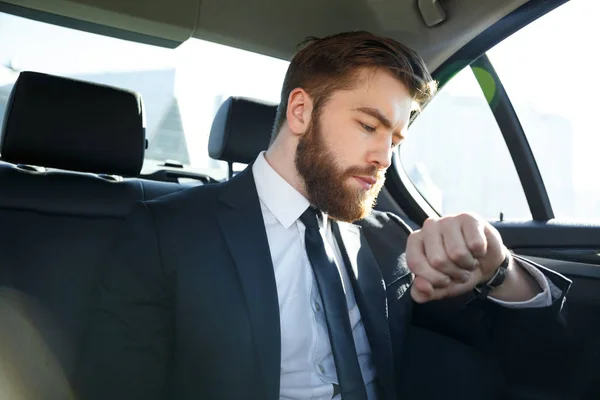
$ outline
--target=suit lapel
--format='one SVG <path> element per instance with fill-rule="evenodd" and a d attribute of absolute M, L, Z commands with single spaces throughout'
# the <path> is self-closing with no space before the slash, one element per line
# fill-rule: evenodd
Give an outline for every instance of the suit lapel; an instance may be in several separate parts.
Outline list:
<path fill-rule="evenodd" d="M 281 339 L 278 300 L 275 277 L 259 200 L 254 181 L 251 165 L 227 183 L 220 198 L 224 205 L 218 213 L 219 223 L 237 268 L 250 319 L 253 338 L 261 371 L 262 380 L 265 384 L 265 398 L 274 400 L 279 398 L 280 378 L 280 347 Z"/>
<path fill-rule="evenodd" d="M 363 234 L 360 227 L 352 224 L 334 222 L 331 226 L 343 256 L 345 265 L 353 279 L 353 286 L 356 299 L 370 344 L 371 350 L 377 373 L 379 383 L 385 392 L 385 399 L 396 399 L 396 393 L 394 379 L 394 365 L 387 311 L 387 300 L 384 282 L 379 267 Z"/>

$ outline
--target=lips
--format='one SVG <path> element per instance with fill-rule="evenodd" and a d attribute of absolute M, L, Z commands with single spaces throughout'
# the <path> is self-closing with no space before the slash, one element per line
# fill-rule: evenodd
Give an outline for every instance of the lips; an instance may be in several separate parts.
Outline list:
<path fill-rule="evenodd" d="M 368 176 L 357 176 L 357 178 L 362 180 L 372 185 L 376 184 L 377 182 L 377 178 Z"/>
<path fill-rule="evenodd" d="M 367 189 L 367 190 L 377 183 L 377 178 L 369 176 L 354 176 L 354 177 L 363 188 Z"/>

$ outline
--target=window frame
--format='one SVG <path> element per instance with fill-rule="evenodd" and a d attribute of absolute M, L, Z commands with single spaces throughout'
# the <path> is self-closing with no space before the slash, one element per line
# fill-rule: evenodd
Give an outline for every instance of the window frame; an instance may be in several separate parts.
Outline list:
<path fill-rule="evenodd" d="M 554 218 L 553 212 L 549 197 L 539 169 L 525 133 L 514 108 L 500 79 L 486 53 L 474 61 L 470 66 L 483 92 L 484 86 L 481 76 L 474 72 L 476 68 L 482 69 L 493 79 L 495 86 L 495 93 L 488 103 L 505 141 L 521 183 L 532 217 L 533 221 L 547 221 Z M 484 92 L 484 96 L 488 98 Z"/>
<path fill-rule="evenodd" d="M 515 110 L 499 78 L 486 54 L 488 50 L 526 26 L 569 1 L 570 0 L 530 0 L 480 34 L 446 61 L 431 74 L 437 82 L 440 90 L 459 72 L 465 68 L 481 68 L 492 76 L 497 86 L 495 99 L 488 103 L 506 143 L 521 183 L 534 221 L 546 222 L 554 218 L 554 213 L 539 169 Z M 386 180 L 386 188 L 409 218 L 420 226 L 427 218 L 440 216 L 420 193 L 408 177 L 397 157 L 393 157 L 391 167 Z M 480 81 L 481 92 L 485 93 Z"/>

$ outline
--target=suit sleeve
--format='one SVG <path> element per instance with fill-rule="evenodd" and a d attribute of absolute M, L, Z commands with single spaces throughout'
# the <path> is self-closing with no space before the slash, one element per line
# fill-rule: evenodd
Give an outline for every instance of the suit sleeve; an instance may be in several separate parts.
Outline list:
<path fill-rule="evenodd" d="M 161 399 L 166 389 L 167 373 L 172 352 L 173 328 L 169 275 L 165 272 L 161 258 L 158 234 L 151 213 L 145 203 L 138 203 L 133 208 L 117 236 L 116 244 L 108 259 L 105 270 L 98 272 L 94 304 L 89 316 L 90 324 L 86 330 L 77 379 L 80 398 L 87 400 L 104 399 Z"/>
<path fill-rule="evenodd" d="M 523 258 L 517 256 L 520 263 L 527 263 L 536 267 L 551 284 L 554 289 L 549 306 L 536 308 L 511 308 L 488 299 L 470 301 L 476 296 L 472 293 L 453 298 L 422 304 L 413 303 L 413 311 L 412 324 L 417 327 L 427 329 L 452 338 L 491 356 L 493 360 L 497 361 L 504 374 L 509 391 L 520 396 L 530 393 L 538 393 L 541 388 L 552 398 L 558 393 L 569 392 L 569 379 L 563 366 L 571 362 L 570 356 L 572 343 L 566 322 L 566 314 L 565 297 L 572 282 L 561 275 Z M 409 229 L 399 218 L 392 214 L 388 214 L 391 220 L 401 229 L 409 233 Z"/>

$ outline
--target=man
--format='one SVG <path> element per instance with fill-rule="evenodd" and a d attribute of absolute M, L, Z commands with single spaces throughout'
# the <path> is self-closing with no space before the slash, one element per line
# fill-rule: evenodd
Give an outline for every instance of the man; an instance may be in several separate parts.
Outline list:
<path fill-rule="evenodd" d="M 422 229 L 407 237 L 405 225 L 392 214 L 371 212 L 393 152 L 406 133 L 411 111 L 433 94 L 434 84 L 420 57 L 397 41 L 358 31 L 308 41 L 291 62 L 283 85 L 281 102 L 271 144 L 245 171 L 226 183 L 200 187 L 135 206 L 125 226 L 114 260 L 100 278 L 98 303 L 80 368 L 83 399 L 217 399 L 406 399 L 403 385 L 413 366 L 404 363 L 432 360 L 457 343 L 451 340 L 437 352 L 428 351 L 438 340 L 418 342 L 432 330 L 457 340 L 494 358 L 505 375 L 490 380 L 499 385 L 505 378 L 512 387 L 539 383 L 551 364 L 560 339 L 562 303 L 569 285 L 566 279 L 509 254 L 496 230 L 482 219 L 468 214 L 428 220 Z M 454 374 L 452 367 L 468 372 L 468 359 L 477 359 L 466 352 L 444 371 Z M 423 384 L 440 384 L 426 379 L 429 371 L 422 368 Z M 408 330 L 412 322 L 427 331 Z M 452 386 L 443 391 L 453 397 Z"/>

